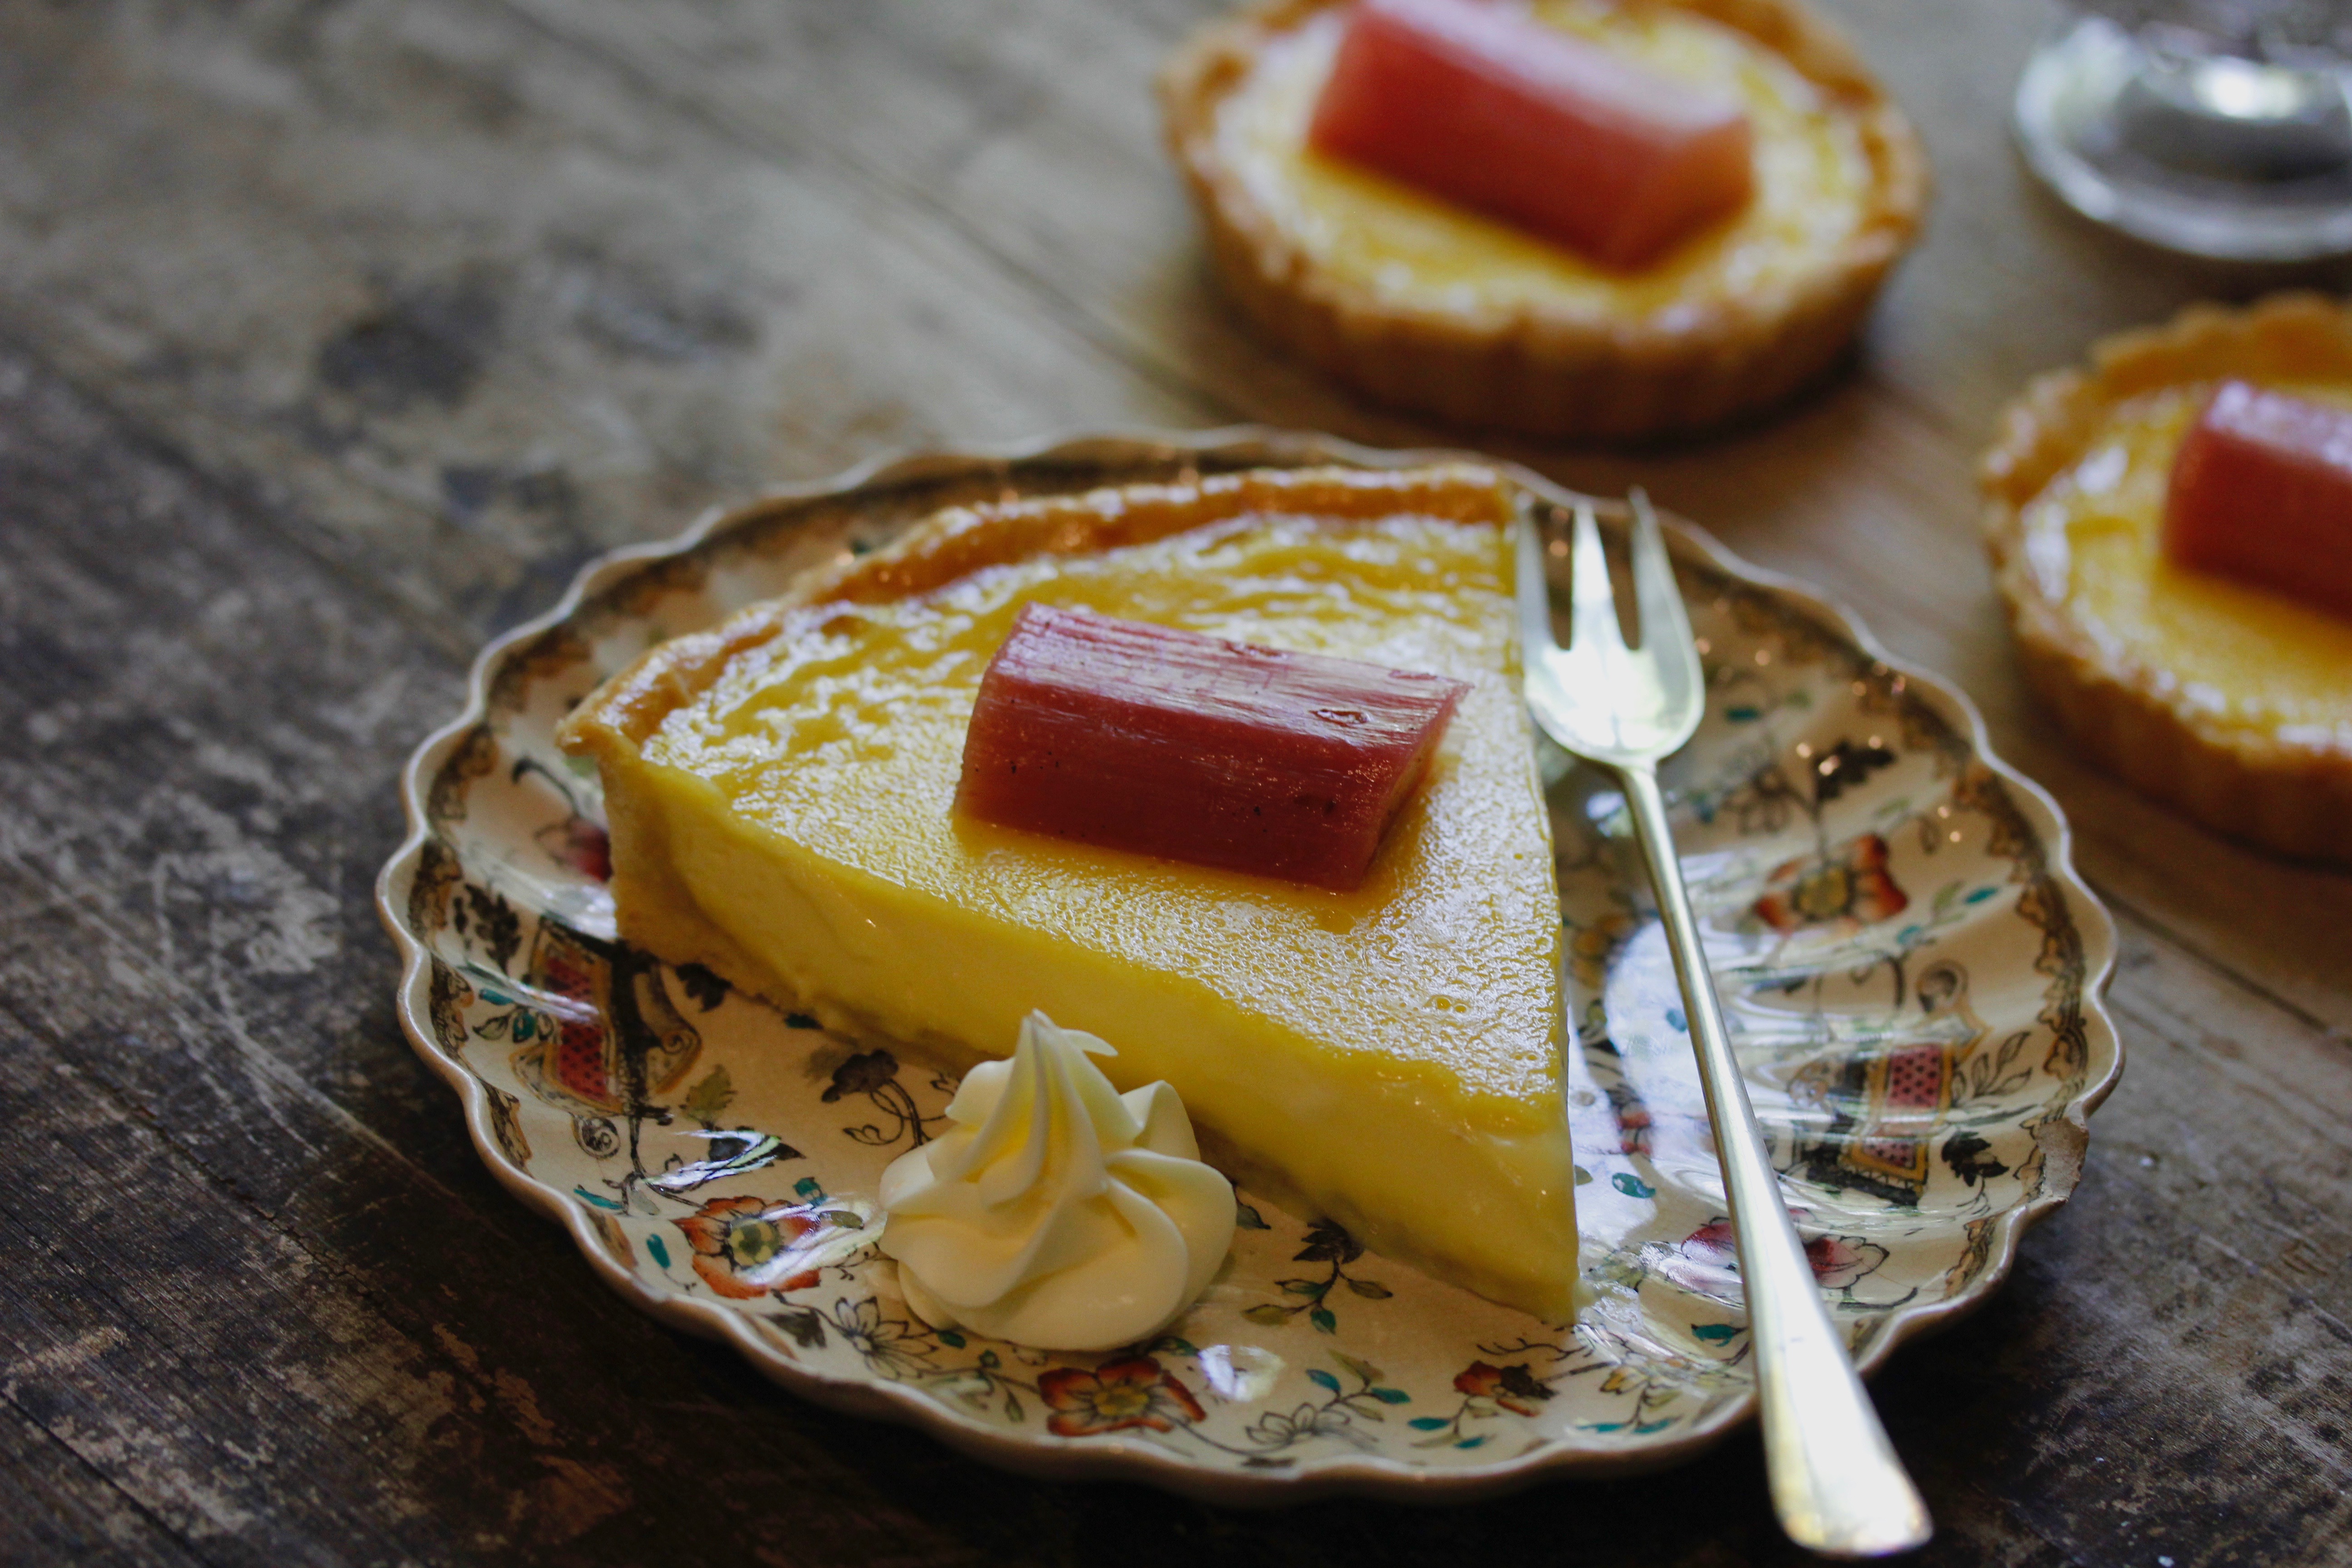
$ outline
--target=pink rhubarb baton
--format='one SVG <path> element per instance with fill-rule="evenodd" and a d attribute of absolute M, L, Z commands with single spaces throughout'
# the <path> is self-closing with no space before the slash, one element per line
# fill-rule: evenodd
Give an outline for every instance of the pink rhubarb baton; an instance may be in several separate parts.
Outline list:
<path fill-rule="evenodd" d="M 1753 185 L 1751 126 L 1738 105 L 1654 73 L 1511 9 L 1479 0 L 1363 0 L 1350 18 L 1308 132 L 1312 146 L 1531 230 L 1612 267 L 1634 269 L 1749 200 Z"/>
<path fill-rule="evenodd" d="M 1360 885 L 1386 829 L 1424 772 L 1466 684 L 1442 677 L 1233 642 L 1182 630 L 1027 604 L 983 676 L 965 745 L 958 807 L 980 820 L 1104 847 L 1345 890 Z"/>
<path fill-rule="evenodd" d="M 2231 380 L 2216 393 L 2181 444 L 2171 476 L 2165 521 L 2165 552 L 2177 563 L 2263 586 L 2352 620 L 2352 412 Z"/>

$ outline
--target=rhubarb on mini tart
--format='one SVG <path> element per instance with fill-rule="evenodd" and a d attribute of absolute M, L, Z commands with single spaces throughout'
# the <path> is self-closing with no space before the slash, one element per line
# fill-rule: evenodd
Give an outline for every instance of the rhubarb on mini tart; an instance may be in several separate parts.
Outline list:
<path fill-rule="evenodd" d="M 2103 765 L 2213 828 L 2284 854 L 2352 864 L 2352 310 L 2322 296 L 2290 293 L 2241 310 L 2200 305 L 2164 326 L 2119 335 L 2095 345 L 2089 366 L 2037 379 L 2008 410 L 1980 470 L 1989 550 L 2028 679 L 2079 744 Z"/>
<path fill-rule="evenodd" d="M 1841 37 L 1799 0 L 1265 0 L 1199 33 L 1166 67 L 1160 84 L 1170 144 L 1202 217 L 1217 277 L 1255 326 L 1276 343 L 1374 400 L 1454 422 L 1551 437 L 1631 438 L 1700 429 L 1762 410 L 1815 379 L 1852 341 L 1886 274 L 1915 237 L 1928 190 L 1926 160 L 1912 129 Z"/>
<path fill-rule="evenodd" d="M 1491 469 L 1453 465 L 1404 470 L 1274 469 L 945 510 L 881 552 L 824 568 L 710 631 L 666 642 L 593 694 L 564 724 L 563 743 L 595 759 L 604 781 L 621 932 L 668 961 L 701 963 L 749 990 L 848 1030 L 884 1034 L 959 1071 L 1001 1051 L 1033 1013 L 1117 1046 L 1100 1067 L 1120 1091 L 1171 1085 L 1215 1165 L 1306 1215 L 1329 1215 L 1377 1249 L 1555 1321 L 1573 1316 L 1578 1274 L 1572 1167 L 1562 1101 L 1561 927 L 1546 811 L 1517 680 L 1507 492 Z"/>

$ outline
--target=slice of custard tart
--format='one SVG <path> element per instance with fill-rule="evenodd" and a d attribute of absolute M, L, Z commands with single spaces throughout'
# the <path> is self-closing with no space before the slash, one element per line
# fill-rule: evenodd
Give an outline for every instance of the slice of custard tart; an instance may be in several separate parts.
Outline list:
<path fill-rule="evenodd" d="M 1561 929 L 1546 812 L 1517 688 L 1507 489 L 1489 469 L 1450 465 L 1398 471 L 1271 470 L 946 510 L 880 552 L 815 571 L 781 598 L 656 648 L 583 702 L 564 725 L 564 744 L 595 758 L 605 786 L 622 933 L 671 962 L 703 963 L 755 993 L 845 1029 L 885 1033 L 958 1069 L 999 1052 L 1033 1009 L 1116 1046 L 1104 1066 L 1122 1089 L 1164 1079 L 1179 1090 L 1215 1162 L 1306 1215 L 1330 1215 L 1377 1249 L 1549 1320 L 1573 1316 L 1577 1271 L 1572 1172 L 1562 1100 Z M 1242 643 L 1442 676 L 1465 687 L 1436 752 L 1355 889 L 1344 892 L 993 826 L 954 809 L 969 725 L 983 674 L 1026 605 L 1157 624 Z"/>

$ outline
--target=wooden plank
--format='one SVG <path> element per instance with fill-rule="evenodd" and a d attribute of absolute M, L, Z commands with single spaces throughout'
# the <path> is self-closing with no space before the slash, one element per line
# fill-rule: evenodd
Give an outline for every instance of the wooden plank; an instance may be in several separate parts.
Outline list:
<path fill-rule="evenodd" d="M 0 1415 L 0 1559 L 12 1563 L 66 1562 L 92 1565 L 195 1563 L 200 1561 L 136 1503 L 7 1401 Z M 58 1358 L 69 1360 L 96 1352 L 103 1339 L 61 1348 Z M 0 1373 L 0 1392 L 5 1392 L 8 1375 Z"/>
<path fill-rule="evenodd" d="M 254 1214 L 245 1183 L 275 1186 L 278 1172 L 210 1167 L 154 1119 L 111 1106 L 107 1087 L 13 1026 L 0 1080 L 0 1157 L 20 1173 L 8 1209 L 20 1253 L 0 1289 L 10 1404 L 157 1523 L 211 1562 L 435 1562 L 481 1552 L 594 1552 L 593 1561 L 646 1562 L 681 1524 L 663 1490 L 677 1485 L 709 1540 L 734 1539 L 757 1562 L 777 1468 L 818 1469 L 838 1510 L 807 1528 L 831 1562 L 883 1561 L 913 1548 L 927 1561 L 958 1560 L 920 1518 L 874 1494 L 853 1464 L 825 1458 L 830 1419 L 768 1393 L 739 1367 L 662 1331 L 597 1288 L 557 1230 L 533 1223 L 520 1242 L 498 1237 L 467 1209 L 364 1171 L 366 1150 L 288 1147 L 282 1160 L 309 1155 L 310 1177 L 275 1216 Z M 468 1198 L 505 1203 L 484 1181 Z M 576 1290 L 547 1289 L 569 1274 Z"/>
<path fill-rule="evenodd" d="M 1087 5 L 1080 0 L 990 0 L 958 6 L 705 6 L 511 0 L 549 32 L 608 59 L 657 92 L 771 159 L 827 165 L 926 212 L 1123 358 L 1139 374 L 1203 388 L 1230 416 L 1370 435 L 1416 430 L 1410 422 L 1364 416 L 1349 403 L 1260 350 L 1207 295 L 1191 216 L 1160 148 L 1159 116 L 1149 85 L 1162 58 L 1190 28 L 1225 7 L 1208 0 L 1128 7 Z"/>
<path fill-rule="evenodd" d="M 891 445 L 1001 440 L 1082 421 L 1196 419 L 1200 405 L 1184 394 L 1141 386 L 931 225 L 825 173 L 756 158 L 496 10 L 457 5 L 371 3 L 323 10 L 288 4 L 230 11 L 136 6 L 16 9 L 0 17 L 0 54 L 19 61 L 0 157 L 44 174 L 0 195 L 0 324 L 112 404 L 133 412 L 210 471 L 256 485 L 353 574 L 478 628 L 536 610 L 589 552 L 677 529 L 698 509 L 780 477 L 827 471 Z"/>

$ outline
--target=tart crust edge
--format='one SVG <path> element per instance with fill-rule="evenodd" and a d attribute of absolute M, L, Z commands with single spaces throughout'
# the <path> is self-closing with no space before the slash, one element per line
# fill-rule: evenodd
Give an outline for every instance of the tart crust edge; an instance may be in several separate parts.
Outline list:
<path fill-rule="evenodd" d="M 1873 175 L 1863 221 L 1772 308 L 1726 300 L 1664 327 L 1638 321 L 1597 322 L 1561 312 L 1527 310 L 1491 326 L 1390 306 L 1313 262 L 1258 205 L 1216 150 L 1215 117 L 1222 100 L 1250 70 L 1265 41 L 1343 0 L 1265 0 L 1199 31 L 1165 65 L 1158 80 L 1168 142 L 1206 230 L 1213 273 L 1247 318 L 1273 342 L 1375 401 L 1458 423 L 1547 437 L 1660 436 L 1722 425 L 1781 401 L 1823 373 L 1854 337 L 1889 270 L 1916 237 L 1930 190 L 1927 159 L 1913 129 L 1841 33 L 1797 0 L 1661 0 L 1748 35 L 1817 84 L 1860 127 Z"/>
<path fill-rule="evenodd" d="M 2094 345 L 2090 365 L 2041 375 L 2002 411 L 1996 438 L 1979 463 L 1985 542 L 2027 681 L 2095 762 L 2217 831 L 2289 856 L 2352 864 L 2352 752 L 2340 745 L 2298 743 L 2274 733 L 2222 724 L 2166 690 L 2163 671 L 2105 657 L 2067 607 L 2042 595 L 2024 559 L 2022 510 L 2058 473 L 2080 457 L 2111 409 L 2128 398 L 2168 385 L 2239 374 L 2352 380 L 2352 309 L 2316 293 L 2276 294 L 2244 309 L 2195 305 L 2166 323 L 2115 335 Z"/>
<path fill-rule="evenodd" d="M 1352 518 L 1413 512 L 1464 522 L 1507 523 L 1514 509 L 1501 474 L 1482 465 L 1455 461 L 1398 469 L 1339 467 L 1243 469 L 1169 483 L 1150 483 L 942 508 L 876 552 L 811 567 L 774 597 L 739 611 L 708 629 L 663 640 L 599 684 L 558 726 L 564 750 L 603 758 L 636 751 L 674 711 L 698 700 L 734 658 L 785 632 L 790 616 L 815 605 L 877 604 L 925 593 L 977 571 L 1045 554 L 1077 556 L 1139 543 L 1256 511 Z"/>

